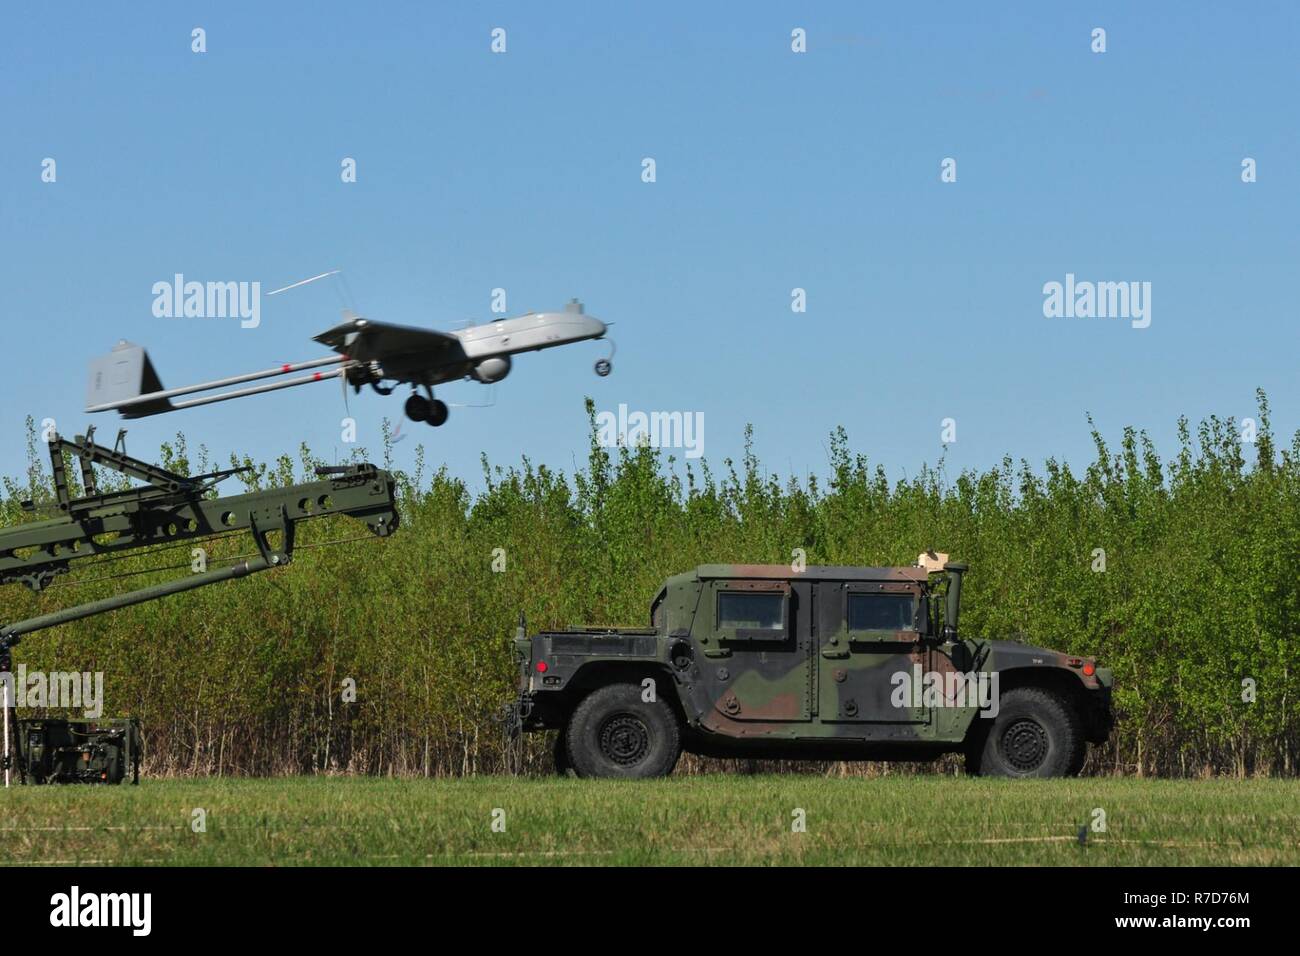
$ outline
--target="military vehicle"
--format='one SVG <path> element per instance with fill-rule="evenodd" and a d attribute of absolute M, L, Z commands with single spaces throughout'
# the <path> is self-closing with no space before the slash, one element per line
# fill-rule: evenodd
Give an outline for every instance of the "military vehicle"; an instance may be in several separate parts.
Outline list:
<path fill-rule="evenodd" d="M 1084 765 L 1088 742 L 1103 743 L 1111 732 L 1111 673 L 1094 660 L 1008 641 L 965 637 L 958 632 L 962 579 L 968 567 L 929 552 L 911 567 L 793 567 L 782 565 L 705 565 L 670 578 L 652 601 L 647 628 L 573 628 L 527 635 L 523 621 L 514 642 L 520 670 L 518 697 L 507 710 L 511 732 L 556 730 L 556 769 L 585 777 L 652 777 L 670 774 L 682 750 L 706 756 L 816 760 L 927 760 L 949 752 L 964 753 L 968 773 L 994 776 L 1037 777 L 1076 775 Z"/>
<path fill-rule="evenodd" d="M 21 783 L 84 783 L 121 784 L 130 773 L 134 784 L 139 784 L 139 770 L 143 749 L 138 718 L 83 720 L 28 718 L 17 721 L 17 764 Z"/>

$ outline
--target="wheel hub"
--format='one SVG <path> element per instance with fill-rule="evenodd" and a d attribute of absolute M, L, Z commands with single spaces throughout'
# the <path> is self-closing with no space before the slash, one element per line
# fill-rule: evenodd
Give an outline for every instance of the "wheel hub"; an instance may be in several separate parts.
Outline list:
<path fill-rule="evenodd" d="M 641 719 L 631 714 L 619 714 L 611 717 L 602 725 L 599 736 L 599 745 L 602 754 L 614 763 L 625 767 L 635 765 L 644 759 L 650 750 L 650 732 Z"/>
<path fill-rule="evenodd" d="M 1003 733 L 1000 743 L 1000 748 L 1008 764 L 1021 773 L 1036 770 L 1045 760 L 1048 752 L 1048 738 L 1045 730 L 1038 722 L 1029 718 L 1022 718 L 1010 724 Z"/>

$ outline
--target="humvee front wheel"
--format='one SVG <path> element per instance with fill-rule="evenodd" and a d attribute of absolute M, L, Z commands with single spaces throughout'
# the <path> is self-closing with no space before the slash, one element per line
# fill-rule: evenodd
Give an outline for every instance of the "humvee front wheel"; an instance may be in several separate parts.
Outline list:
<path fill-rule="evenodd" d="M 1015 688 L 1001 695 L 998 714 L 987 728 L 978 725 L 990 723 L 978 716 L 972 731 L 978 735 L 971 740 L 966 759 L 967 771 L 973 775 L 1011 777 L 1055 777 L 1076 775 L 1082 766 L 1086 745 L 1078 715 L 1068 703 L 1057 695 L 1041 688 Z"/>
<path fill-rule="evenodd" d="M 592 692 L 575 709 L 564 732 L 568 759 L 579 777 L 644 778 L 669 775 L 676 763 L 681 752 L 681 731 L 676 715 L 668 704 L 660 699 L 650 702 L 643 700 L 641 687 L 633 684 L 612 684 Z"/>

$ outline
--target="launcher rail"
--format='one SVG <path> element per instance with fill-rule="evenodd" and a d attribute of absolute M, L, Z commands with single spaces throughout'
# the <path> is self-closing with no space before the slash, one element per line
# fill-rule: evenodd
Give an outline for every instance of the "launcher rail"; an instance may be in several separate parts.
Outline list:
<path fill-rule="evenodd" d="M 0 626 L 0 677 L 4 684 L 4 765 L 6 787 L 10 771 L 9 728 L 11 650 L 28 633 L 287 565 L 293 558 L 296 525 L 300 521 L 332 515 L 347 515 L 362 521 L 375 536 L 386 537 L 398 528 L 394 478 L 387 472 L 368 463 L 315 469 L 319 480 L 226 497 L 209 496 L 218 482 L 248 469 L 228 469 L 197 476 L 184 476 L 126 455 L 122 431 L 112 449 L 95 443 L 92 429 L 70 441 L 55 435 L 48 441 L 54 485 L 53 517 L 0 530 L 0 584 L 21 583 L 38 592 L 69 571 L 73 562 L 246 530 L 252 534 L 259 554 L 230 566 L 208 570 Z M 145 483 L 128 489 L 100 493 L 93 466 L 103 466 Z M 65 452 L 78 461 L 83 494 L 72 496 L 65 467 Z M 39 508 L 28 500 L 23 509 L 34 512 Z"/>

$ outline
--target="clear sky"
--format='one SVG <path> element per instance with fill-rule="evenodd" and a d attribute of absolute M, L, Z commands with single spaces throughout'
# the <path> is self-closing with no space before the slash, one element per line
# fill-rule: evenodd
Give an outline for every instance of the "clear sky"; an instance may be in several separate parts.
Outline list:
<path fill-rule="evenodd" d="M 1168 455 L 1178 414 L 1250 416 L 1257 385 L 1269 391 L 1276 430 L 1287 438 L 1300 424 L 1295 315 L 1300 181 L 1300 4 L 960 3 L 675 4 L 111 2 L 5 6 L 0 15 L 0 257 L 6 331 L 0 474 L 21 472 L 24 417 L 52 417 L 67 436 L 83 430 L 86 363 L 124 337 L 146 345 L 168 387 L 322 354 L 310 337 L 339 320 L 340 296 L 329 280 L 263 300 L 259 328 L 242 329 L 237 319 L 155 318 L 152 285 L 179 273 L 198 281 L 260 281 L 264 291 L 340 267 L 358 311 L 374 319 L 444 328 L 490 319 L 491 289 L 505 288 L 510 314 L 559 308 L 573 295 L 608 323 L 618 349 L 611 378 L 592 374 L 597 342 L 520 357 L 489 408 L 456 408 L 442 429 L 404 422 L 399 465 L 423 442 L 430 460 L 479 485 L 479 457 L 570 467 L 586 455 L 585 395 L 603 409 L 703 412 L 708 460 L 738 455 L 747 422 L 764 465 L 783 473 L 825 472 L 828 431 L 844 424 L 854 447 L 898 477 L 941 455 L 941 420 L 956 420 L 947 471 L 1013 458 L 1091 460 L 1086 413 L 1113 439 L 1127 423 L 1147 428 Z M 148 459 L 178 429 L 223 461 L 232 450 L 266 459 L 306 442 L 327 458 L 342 452 L 340 391 L 328 383 L 129 423 L 128 450 Z M 1082 281 L 1151 282 L 1151 323 L 1043 316 L 1043 286 L 1070 273 Z M 401 419 L 401 396 L 351 398 L 361 444 L 377 449 L 380 419 Z M 440 392 L 450 402 L 484 401 L 484 386 L 460 382 Z M 807 53 L 791 52 L 792 29 L 806 29 Z M 791 311 L 792 288 L 806 289 L 807 312 Z M 341 182 L 343 158 L 356 159 L 357 182 Z M 191 52 L 193 28 L 205 29 L 207 53 Z M 957 160 L 957 182 L 940 181 L 946 157 Z M 506 30 L 506 53 L 489 49 L 495 27 Z M 1106 53 L 1091 52 L 1095 27 L 1106 29 Z M 1242 183 L 1244 158 L 1256 160 L 1257 182 Z M 641 181 L 644 158 L 655 159 L 656 182 Z M 117 417 L 96 415 L 110 444 Z M 55 159 L 56 182 L 42 182 L 44 159 Z"/>

